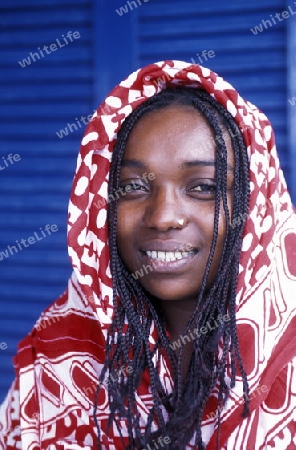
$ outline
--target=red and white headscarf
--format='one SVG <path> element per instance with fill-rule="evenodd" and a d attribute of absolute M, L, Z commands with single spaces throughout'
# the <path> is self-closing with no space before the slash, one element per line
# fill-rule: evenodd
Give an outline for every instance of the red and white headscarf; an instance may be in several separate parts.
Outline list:
<path fill-rule="evenodd" d="M 118 130 L 125 119 L 137 106 L 169 85 L 181 85 L 203 88 L 228 110 L 240 128 L 248 151 L 251 183 L 250 208 L 244 234 L 237 291 L 237 319 L 239 343 L 250 386 L 250 417 L 242 419 L 242 381 L 239 375 L 221 416 L 221 450 L 296 449 L 296 217 L 279 164 L 272 127 L 264 114 L 240 96 L 230 84 L 208 69 L 180 61 L 162 61 L 134 72 L 114 89 L 95 113 L 83 137 L 69 206 L 68 235 L 69 253 L 74 269 L 66 292 L 44 312 L 30 334 L 21 342 L 15 361 L 16 379 L 2 407 L 0 417 L 0 449 L 49 450 L 96 449 L 97 433 L 93 417 L 94 397 L 99 375 L 104 363 L 106 333 L 113 317 L 112 286 L 106 217 L 107 213 L 108 181 L 112 153 Z M 101 431 L 101 445 L 103 450 L 122 450 L 128 445 L 128 440 L 123 444 L 115 427 L 107 428 L 109 413 L 107 387 L 103 386 L 99 392 L 98 419 Z M 204 414 L 202 433 L 208 450 L 215 450 L 217 421 L 214 392 Z M 148 377 L 143 376 L 143 381 L 136 394 L 141 416 L 141 425 L 144 429 L 152 401 Z M 161 358 L 160 377 L 167 392 L 171 391 L 173 383 L 166 361 Z M 156 337 L 156 328 L 151 324 L 151 345 Z M 123 420 L 121 426 L 123 436 L 128 436 Z"/>

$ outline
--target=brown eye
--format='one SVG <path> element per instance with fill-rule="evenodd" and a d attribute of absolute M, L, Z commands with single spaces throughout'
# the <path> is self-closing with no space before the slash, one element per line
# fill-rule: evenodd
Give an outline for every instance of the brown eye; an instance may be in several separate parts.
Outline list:
<path fill-rule="evenodd" d="M 120 188 L 125 189 L 127 187 L 129 187 L 129 192 L 136 191 L 145 191 L 146 189 L 146 187 L 145 186 L 138 183 L 127 183 L 129 184 L 121 185 Z"/>
<path fill-rule="evenodd" d="M 191 189 L 191 190 L 201 192 L 215 192 L 216 188 L 216 186 L 212 185 L 205 184 L 201 184 L 197 186 Z"/>
<path fill-rule="evenodd" d="M 196 199 L 199 200 L 211 200 L 211 201 L 215 199 L 216 191 L 216 184 L 214 179 L 199 178 L 199 179 L 192 180 L 187 186 L 188 186 L 187 191 L 186 191 L 191 197 Z"/>

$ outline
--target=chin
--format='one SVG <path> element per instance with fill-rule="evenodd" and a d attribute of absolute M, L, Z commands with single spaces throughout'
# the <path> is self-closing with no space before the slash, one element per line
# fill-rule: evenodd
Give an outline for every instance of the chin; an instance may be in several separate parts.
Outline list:
<path fill-rule="evenodd" d="M 155 300 L 166 301 L 181 301 L 195 298 L 195 302 L 198 295 L 198 289 L 194 292 L 189 292 L 182 288 L 178 282 L 178 286 L 174 286 L 175 282 L 171 283 L 167 282 L 162 284 L 162 286 L 157 282 L 152 284 L 148 283 L 142 284 L 142 286 L 148 295 L 148 296 L 152 296 Z M 187 286 L 188 288 L 188 283 Z"/>

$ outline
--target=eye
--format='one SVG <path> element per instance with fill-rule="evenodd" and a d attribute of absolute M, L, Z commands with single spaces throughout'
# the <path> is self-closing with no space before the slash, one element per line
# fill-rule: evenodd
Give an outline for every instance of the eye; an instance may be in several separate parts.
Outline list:
<path fill-rule="evenodd" d="M 126 200 L 136 198 L 143 195 L 143 194 L 147 194 L 150 190 L 150 189 L 149 185 L 139 178 L 129 178 L 121 181 L 119 189 L 122 191 L 124 191 L 123 196 Z"/>
<path fill-rule="evenodd" d="M 203 192 L 214 192 L 216 191 L 216 187 L 215 185 L 203 184 L 199 184 L 199 185 L 195 187 L 190 189 L 190 191 Z"/>
<path fill-rule="evenodd" d="M 211 180 L 207 180 L 203 179 L 204 180 L 199 180 L 192 183 L 192 187 L 191 187 L 186 191 L 191 194 L 192 194 L 196 197 L 202 199 L 214 199 L 215 197 L 216 190 L 216 186 L 215 182 Z"/>
<path fill-rule="evenodd" d="M 121 184 L 120 187 L 121 188 L 125 190 L 126 190 L 127 187 L 127 192 L 138 191 L 143 191 L 147 190 L 147 187 L 144 185 L 136 182 L 132 182 L 132 183 Z"/>
<path fill-rule="evenodd" d="M 131 190 L 134 191 L 140 190 L 145 191 L 147 189 L 146 186 L 142 185 L 143 184 L 135 183 L 136 182 L 128 184 L 125 186 L 130 186 Z"/>

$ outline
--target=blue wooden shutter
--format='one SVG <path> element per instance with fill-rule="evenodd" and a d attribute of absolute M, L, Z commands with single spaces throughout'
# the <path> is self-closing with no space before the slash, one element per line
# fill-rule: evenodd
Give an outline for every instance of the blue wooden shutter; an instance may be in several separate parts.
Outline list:
<path fill-rule="evenodd" d="M 71 269 L 67 253 L 66 236 L 67 209 L 71 183 L 75 169 L 80 140 L 85 127 L 80 118 L 93 112 L 93 66 L 92 57 L 93 35 L 93 0 L 10 0 L 0 4 L 1 28 L 0 41 L 2 49 L 0 65 L 0 116 L 1 149 L 0 162 L 2 167 L 8 164 L 0 173 L 0 253 L 8 250 L 8 257 L 3 256 L 0 265 L 1 298 L 0 305 L 0 403 L 3 398 L 14 376 L 11 357 L 16 353 L 16 345 L 30 330 L 43 309 L 47 306 L 66 289 Z M 26 248 L 16 246 L 23 238 L 28 246 L 28 237 L 35 237 L 43 238 Z M 55 43 L 57 49 L 49 54 L 37 50 Z M 47 224 L 56 225 L 59 229 L 50 235 L 44 230 Z M 20 160 L 10 164 L 6 157 L 10 154 L 20 154 Z M 66 36 L 69 31 L 78 32 L 81 36 L 71 42 Z M 31 57 L 31 63 L 22 68 L 18 61 Z M 60 138 L 56 134 L 62 129 L 67 130 L 69 135 Z M 7 349 L 1 349 L 1 342 L 6 343 Z"/>
<path fill-rule="evenodd" d="M 255 35 L 249 30 L 287 8 L 283 0 L 251 0 L 241 3 L 230 0 L 226 3 L 209 0 L 205 2 L 170 0 L 129 1 L 134 6 L 120 16 L 115 10 L 128 5 L 125 0 L 75 0 L 12 0 L 0 4 L 2 57 L 0 61 L 0 123 L 1 143 L 0 164 L 9 164 L 0 173 L 0 254 L 18 241 L 29 238 L 49 224 L 56 224 L 59 231 L 0 261 L 0 402 L 13 378 L 11 358 L 15 353 L 17 343 L 30 329 L 42 310 L 64 290 L 71 271 L 66 248 L 66 236 L 67 204 L 81 136 L 85 125 L 79 126 L 80 117 L 89 115 L 113 86 L 132 71 L 146 64 L 169 58 L 200 62 L 196 54 L 206 50 L 215 52 L 215 57 L 203 63 L 229 80 L 244 97 L 252 101 L 266 113 L 274 125 L 280 156 L 287 180 L 291 178 L 289 159 L 291 155 L 287 145 L 286 34 L 287 21 L 280 22 Z M 18 62 L 48 45 L 61 41 L 68 31 L 78 31 L 82 37 L 43 57 L 39 52 L 40 58 L 23 68 Z M 6 159 L 9 154 L 19 154 L 22 159 L 12 164 Z M 60 139 L 57 133 L 68 129 L 68 135 Z M 2 341 L 8 345 L 7 350 L 1 350 Z"/>

